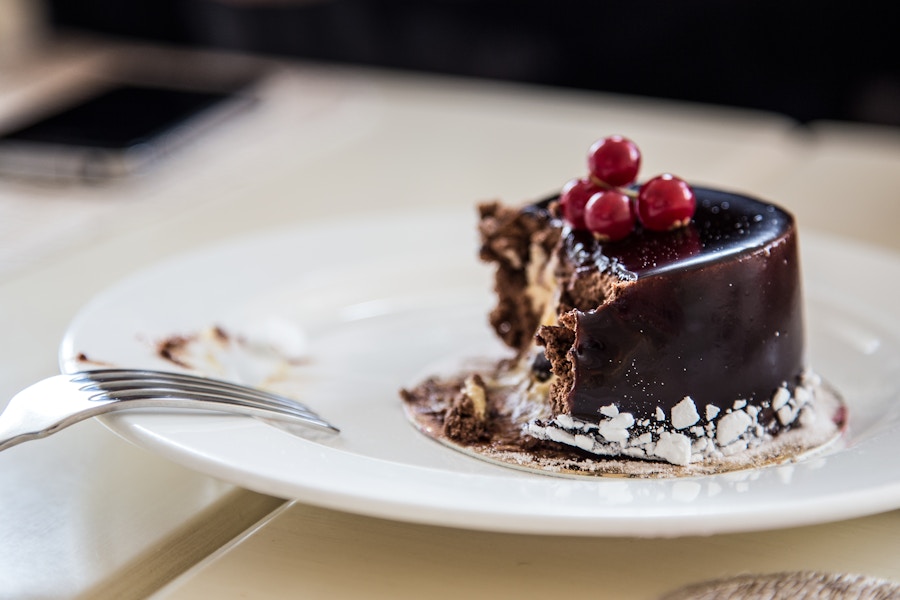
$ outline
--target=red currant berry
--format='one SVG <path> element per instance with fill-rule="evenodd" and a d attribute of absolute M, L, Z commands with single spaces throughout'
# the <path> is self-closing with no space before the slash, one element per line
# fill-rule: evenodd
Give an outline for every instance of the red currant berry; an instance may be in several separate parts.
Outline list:
<path fill-rule="evenodd" d="M 592 195 L 585 208 L 585 221 L 588 229 L 601 241 L 619 241 L 628 235 L 634 230 L 636 218 L 633 209 L 631 199 L 626 195 L 616 190 L 606 190 Z"/>
<path fill-rule="evenodd" d="M 587 178 L 570 180 L 563 188 L 560 196 L 559 205 L 563 216 L 574 229 L 587 229 L 584 219 L 584 211 L 587 203 L 591 196 L 600 191 L 598 187 Z"/>
<path fill-rule="evenodd" d="M 588 157 L 588 165 L 590 174 L 610 186 L 616 187 L 631 184 L 636 178 L 640 167 L 641 157 L 639 149 L 631 140 L 621 136 L 611 136 L 597 141 L 591 146 Z"/>
<path fill-rule="evenodd" d="M 670 174 L 664 174 L 653 178 L 642 185 L 638 194 L 637 203 L 638 218 L 645 228 L 654 231 L 666 231 L 686 225 L 693 215 L 696 207 L 696 197 L 690 186 L 682 180 Z"/>

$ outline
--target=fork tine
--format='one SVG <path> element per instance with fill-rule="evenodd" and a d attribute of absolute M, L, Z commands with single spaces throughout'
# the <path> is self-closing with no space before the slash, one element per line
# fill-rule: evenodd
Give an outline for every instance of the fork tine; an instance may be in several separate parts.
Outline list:
<path fill-rule="evenodd" d="M 287 405 L 272 406 L 253 401 L 248 401 L 237 397 L 225 396 L 220 393 L 207 393 L 177 389 L 153 388 L 139 389 L 135 388 L 106 393 L 102 392 L 98 394 L 98 398 L 114 400 L 118 402 L 143 402 L 145 406 L 154 401 L 160 401 L 159 406 L 166 406 L 165 400 L 176 400 L 193 402 L 197 403 L 196 408 L 214 409 L 216 405 L 226 405 L 257 410 L 260 416 L 271 416 L 276 419 L 281 415 L 296 418 L 336 433 L 340 430 L 309 410 L 298 410 Z M 126 405 L 120 404 L 120 409 L 124 409 Z"/>
<path fill-rule="evenodd" d="M 72 381 L 84 381 L 100 383 L 130 381 L 140 382 L 150 380 L 172 382 L 180 382 L 190 384 L 201 385 L 212 388 L 226 389 L 250 395 L 255 395 L 286 400 L 293 404 L 300 404 L 293 400 L 274 393 L 243 385 L 197 375 L 151 370 L 125 369 L 95 369 L 74 374 L 83 376 Z"/>
<path fill-rule="evenodd" d="M 290 413 L 334 432 L 339 432 L 338 428 L 323 419 L 316 413 L 301 403 L 291 398 L 263 390 L 225 381 L 189 374 L 137 369 L 95 369 L 72 374 L 72 381 L 81 385 L 83 391 L 95 391 L 103 397 L 119 400 L 149 400 L 156 397 L 177 398 L 208 402 L 212 401 L 221 402 L 226 399 L 228 404 L 261 407 Z"/>
<path fill-rule="evenodd" d="M 158 398 L 181 398 L 208 402 L 264 408 L 311 418 L 317 418 L 316 414 L 309 410 L 298 406 L 292 406 L 288 404 L 270 404 L 260 401 L 255 398 L 247 398 L 234 394 L 225 395 L 220 392 L 184 387 L 163 387 L 149 385 L 142 387 L 138 386 L 93 390 L 86 388 L 80 388 L 84 391 L 96 391 L 96 400 L 114 400 L 121 401 Z"/>
<path fill-rule="evenodd" d="M 261 389 L 195 375 L 147 370 L 108 369 L 77 372 L 78 377 L 73 377 L 73 381 L 86 384 L 84 389 L 101 389 L 105 390 L 139 388 L 146 388 L 148 384 L 170 385 L 185 386 L 198 391 L 213 391 L 220 390 L 224 393 L 235 394 L 248 399 L 257 399 L 264 402 L 287 406 L 314 414 L 312 410 L 294 399 Z"/>
<path fill-rule="evenodd" d="M 272 393 L 233 385 L 225 386 L 213 382 L 181 380 L 170 380 L 160 377 L 134 377 L 113 380 L 97 381 L 92 382 L 87 378 L 83 378 L 78 381 L 83 391 L 93 391 L 111 393 L 126 392 L 130 390 L 147 391 L 195 392 L 210 395 L 225 395 L 239 399 L 243 401 L 278 408 L 283 408 L 311 415 L 315 414 L 311 409 L 292 399 Z"/>

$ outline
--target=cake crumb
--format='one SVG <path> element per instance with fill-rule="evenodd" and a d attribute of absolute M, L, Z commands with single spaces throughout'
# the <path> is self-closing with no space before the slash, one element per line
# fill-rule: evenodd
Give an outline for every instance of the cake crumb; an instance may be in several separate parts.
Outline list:
<path fill-rule="evenodd" d="M 456 396 L 451 407 L 447 410 L 444 420 L 442 432 L 450 439 L 463 443 L 473 443 L 491 438 L 486 417 L 487 396 L 484 382 L 480 375 L 475 374 L 467 377 L 460 391 Z"/>

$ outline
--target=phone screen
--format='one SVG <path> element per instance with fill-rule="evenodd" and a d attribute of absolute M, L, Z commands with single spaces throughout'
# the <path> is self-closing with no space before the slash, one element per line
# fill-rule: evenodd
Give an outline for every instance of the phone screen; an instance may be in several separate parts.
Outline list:
<path fill-rule="evenodd" d="M 134 85 L 120 85 L 0 136 L 0 172 L 61 178 L 100 179 L 130 174 L 186 138 L 195 133 L 204 117 L 220 106 L 239 104 L 236 100 L 243 98 L 239 92 L 203 91 Z"/>

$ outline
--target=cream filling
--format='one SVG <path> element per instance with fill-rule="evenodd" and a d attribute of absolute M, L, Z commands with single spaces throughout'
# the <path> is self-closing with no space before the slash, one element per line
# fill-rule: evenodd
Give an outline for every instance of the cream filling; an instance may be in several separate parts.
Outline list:
<path fill-rule="evenodd" d="M 539 325 L 553 325 L 557 323 L 557 309 L 560 298 L 560 290 L 555 273 L 558 262 L 556 255 L 548 255 L 540 244 L 531 244 L 530 253 L 531 259 L 525 270 L 527 285 L 525 293 L 530 300 L 532 311 L 540 316 Z"/>
<path fill-rule="evenodd" d="M 474 376 L 468 376 L 464 382 L 463 392 L 471 401 L 474 408 L 476 418 L 482 421 L 485 420 L 487 409 L 487 400 L 485 388 L 480 385 Z"/>
<path fill-rule="evenodd" d="M 504 408 L 507 415 L 513 422 L 525 425 L 530 422 L 550 418 L 550 388 L 555 375 L 543 382 L 536 380 L 532 374 L 531 367 L 535 360 L 544 351 L 533 341 L 516 363 L 489 380 L 485 377 L 485 382 L 489 389 L 504 390 L 515 389 L 514 393 L 508 395 L 509 399 Z M 533 313 L 540 316 L 539 325 L 556 325 L 558 321 L 557 309 L 561 294 L 555 273 L 558 261 L 555 255 L 548 255 L 540 244 L 530 244 L 530 259 L 525 271 L 527 285 L 525 291 Z"/>

